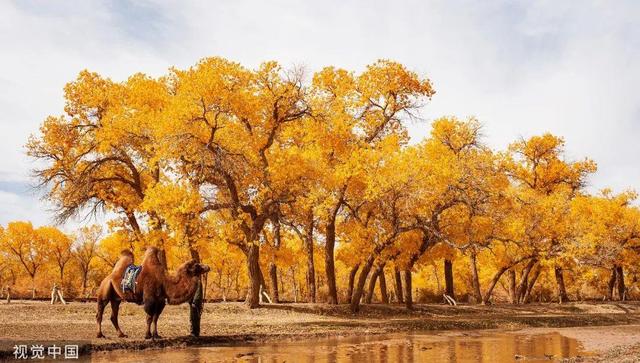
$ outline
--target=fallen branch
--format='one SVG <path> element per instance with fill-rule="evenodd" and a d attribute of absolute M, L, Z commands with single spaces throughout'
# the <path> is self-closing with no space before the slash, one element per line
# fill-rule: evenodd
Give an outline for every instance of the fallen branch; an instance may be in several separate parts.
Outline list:
<path fill-rule="evenodd" d="M 446 294 L 443 294 L 443 296 L 445 300 L 448 304 L 453 306 L 457 306 L 457 304 L 455 300 L 450 296 Z"/>

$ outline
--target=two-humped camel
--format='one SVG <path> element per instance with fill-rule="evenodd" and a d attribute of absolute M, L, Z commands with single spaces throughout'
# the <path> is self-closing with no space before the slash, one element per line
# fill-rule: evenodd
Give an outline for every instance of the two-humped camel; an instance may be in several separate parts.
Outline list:
<path fill-rule="evenodd" d="M 111 304 L 112 313 L 111 320 L 120 337 L 127 337 L 119 327 L 118 318 L 119 306 L 122 301 L 134 302 L 139 305 L 144 305 L 144 309 L 147 315 L 147 329 L 145 338 L 160 338 L 157 329 L 157 321 L 164 308 L 166 303 L 174 305 L 181 304 L 192 299 L 196 292 L 200 276 L 211 269 L 207 266 L 199 263 L 195 260 L 188 261 L 181 265 L 173 275 L 168 274 L 160 262 L 158 255 L 159 249 L 150 246 L 146 251 L 141 264 L 142 269 L 137 277 L 135 293 L 130 291 L 123 292 L 121 284 L 126 268 L 134 262 L 133 253 L 128 250 L 122 250 L 120 258 L 114 266 L 112 273 L 103 280 L 97 292 L 97 338 L 104 338 L 101 327 L 103 313 L 107 303 Z M 151 331 L 152 322 L 154 326 L 152 335 Z"/>

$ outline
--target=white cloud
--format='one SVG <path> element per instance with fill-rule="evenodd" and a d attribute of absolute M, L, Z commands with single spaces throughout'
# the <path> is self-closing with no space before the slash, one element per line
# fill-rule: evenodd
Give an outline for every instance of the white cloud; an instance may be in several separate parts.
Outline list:
<path fill-rule="evenodd" d="M 220 2 L 119 2 L 111 3 L 77 1 L 61 3 L 4 2 L 0 4 L 0 42 L 3 46 L 0 61 L 0 126 L 2 130 L 0 180 L 26 181 L 33 163 L 24 156 L 22 146 L 46 116 L 63 112 L 62 87 L 84 67 L 121 81 L 138 70 L 154 75 L 162 74 L 169 66 L 188 67 L 204 56 L 220 55 L 253 66 L 273 58 L 285 65 L 304 64 L 312 71 L 329 64 L 357 70 L 379 58 L 393 58 L 433 80 L 437 93 L 422 115 L 429 120 L 444 115 L 477 116 L 486 126 L 487 143 L 500 148 L 519 137 L 549 131 L 566 137 L 568 154 L 573 158 L 592 157 L 601 167 L 591 184 L 596 188 L 611 186 L 618 190 L 630 186 L 640 190 L 640 169 L 637 163 L 640 108 L 636 88 L 640 81 L 640 27 L 636 25 L 640 7 L 638 2 L 523 2 L 501 1 L 483 2 L 463 1 L 402 1 L 392 4 L 380 1 L 270 2 L 248 1 Z M 428 125 L 411 125 L 412 136 L 420 137 L 428 133 Z M 5 207 L 1 220 L 17 219 L 19 213 Z M 31 212 L 46 218 L 42 206 Z"/>

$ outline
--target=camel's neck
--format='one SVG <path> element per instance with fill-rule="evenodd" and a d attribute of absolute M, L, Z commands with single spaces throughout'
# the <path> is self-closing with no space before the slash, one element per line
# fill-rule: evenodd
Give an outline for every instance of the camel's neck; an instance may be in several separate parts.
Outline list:
<path fill-rule="evenodd" d="M 197 289 L 199 276 L 190 277 L 183 275 L 168 275 L 165 280 L 164 284 L 164 288 L 167 298 L 169 304 L 181 304 L 192 299 Z"/>

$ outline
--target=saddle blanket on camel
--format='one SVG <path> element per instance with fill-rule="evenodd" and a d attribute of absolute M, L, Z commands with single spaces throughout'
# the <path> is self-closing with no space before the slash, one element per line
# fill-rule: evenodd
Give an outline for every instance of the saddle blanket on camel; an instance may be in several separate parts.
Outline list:
<path fill-rule="evenodd" d="M 136 292 L 136 287 L 137 283 L 136 280 L 138 276 L 142 269 L 142 266 L 138 266 L 131 264 L 126 269 L 122 280 L 121 285 L 123 292 L 129 291 L 135 294 Z"/>

